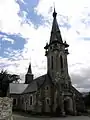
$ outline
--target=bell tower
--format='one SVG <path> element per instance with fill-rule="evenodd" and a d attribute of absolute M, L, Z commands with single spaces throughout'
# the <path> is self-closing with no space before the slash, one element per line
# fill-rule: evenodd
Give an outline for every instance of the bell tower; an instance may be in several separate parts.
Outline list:
<path fill-rule="evenodd" d="M 47 42 L 46 45 L 44 48 L 46 50 L 45 55 L 47 58 L 47 71 L 50 76 L 52 79 L 53 80 L 54 80 L 57 73 L 58 73 L 62 80 L 63 76 L 65 81 L 66 78 L 67 79 L 69 80 L 70 78 L 68 73 L 68 69 L 67 56 L 69 53 L 68 54 L 68 49 L 69 45 L 65 42 L 67 41 L 63 42 L 60 30 L 58 25 L 57 20 L 56 18 L 57 14 L 55 10 L 55 7 L 54 9 L 53 16 L 53 20 L 51 32 L 49 44 Z"/>
<path fill-rule="evenodd" d="M 33 76 L 31 68 L 31 64 L 30 62 L 29 67 L 27 73 L 25 76 L 25 84 L 30 84 L 33 80 Z"/>

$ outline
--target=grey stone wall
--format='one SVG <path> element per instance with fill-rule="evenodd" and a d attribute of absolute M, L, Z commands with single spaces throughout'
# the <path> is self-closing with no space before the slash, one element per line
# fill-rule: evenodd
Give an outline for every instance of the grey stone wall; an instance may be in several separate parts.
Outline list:
<path fill-rule="evenodd" d="M 53 86 L 51 85 L 53 84 L 49 84 L 47 85 L 46 83 L 45 86 L 44 84 L 42 88 L 40 88 L 40 90 L 38 92 L 38 99 L 37 97 L 38 104 L 38 108 L 41 108 L 41 112 L 52 112 L 53 110 L 54 97 L 54 93 L 55 91 Z M 41 105 L 40 106 L 40 104 L 41 104 Z"/>
<path fill-rule="evenodd" d="M 21 106 L 20 95 L 16 94 L 11 94 L 10 97 L 13 97 L 11 98 L 16 99 L 16 103 L 17 104 L 13 105 L 13 110 L 20 110 L 21 108 Z"/>
<path fill-rule="evenodd" d="M 36 99 L 36 93 L 30 93 L 22 95 L 21 94 L 20 99 L 21 103 L 20 104 L 22 110 L 27 111 L 35 111 Z M 32 96 L 32 105 L 30 105 L 30 96 Z"/>
<path fill-rule="evenodd" d="M 5 120 L 3 119 L 13 120 L 12 113 L 12 98 L 5 97 L 3 98 L 0 97 L 0 119 L 3 120 L 1 119 Z"/>

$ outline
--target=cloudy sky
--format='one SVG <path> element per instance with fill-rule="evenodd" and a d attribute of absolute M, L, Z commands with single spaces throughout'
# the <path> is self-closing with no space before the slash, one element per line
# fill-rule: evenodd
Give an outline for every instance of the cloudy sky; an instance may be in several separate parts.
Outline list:
<path fill-rule="evenodd" d="M 21 74 L 20 75 L 22 79 L 27 70 L 28 66 L 31 60 L 33 74 L 37 77 L 47 72 L 47 66 L 44 48 L 46 42 L 49 42 L 50 36 L 51 27 L 53 18 L 52 17 L 53 8 L 55 3 L 56 10 L 58 14 L 57 15 L 57 21 L 58 21 L 62 36 L 64 42 L 65 39 L 70 46 L 69 49 L 68 62 L 69 72 L 73 84 L 78 90 L 82 91 L 86 91 L 90 90 L 90 6 L 90 0 L 38 0 L 0 0 L 0 69 L 2 69 L 6 70 L 11 73 Z"/>

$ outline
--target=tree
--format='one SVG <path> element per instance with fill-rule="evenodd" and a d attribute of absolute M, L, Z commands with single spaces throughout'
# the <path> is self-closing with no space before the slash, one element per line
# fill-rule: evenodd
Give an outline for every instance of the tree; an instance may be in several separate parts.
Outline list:
<path fill-rule="evenodd" d="M 8 74 L 6 70 L 4 71 L 2 70 L 0 74 L 0 96 L 2 97 L 6 97 L 7 96 L 7 92 L 9 87 L 9 84 L 15 82 L 13 81 L 18 82 L 19 82 L 20 78 L 20 76 L 15 74 Z"/>
<path fill-rule="evenodd" d="M 89 94 L 84 97 L 84 101 L 86 108 L 90 108 L 90 91 Z"/>

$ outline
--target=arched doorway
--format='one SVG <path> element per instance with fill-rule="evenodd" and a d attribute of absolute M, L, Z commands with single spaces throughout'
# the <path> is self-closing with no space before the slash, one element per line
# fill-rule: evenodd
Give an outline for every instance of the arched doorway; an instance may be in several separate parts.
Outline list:
<path fill-rule="evenodd" d="M 61 112 L 60 106 L 57 106 L 56 109 L 56 116 L 60 116 Z"/>
<path fill-rule="evenodd" d="M 69 100 L 67 99 L 65 100 L 64 101 L 64 110 L 67 115 L 69 111 L 68 112 Z"/>
<path fill-rule="evenodd" d="M 67 115 L 72 114 L 73 110 L 72 98 L 68 97 L 67 96 L 64 100 L 64 110 L 66 114 Z"/>

